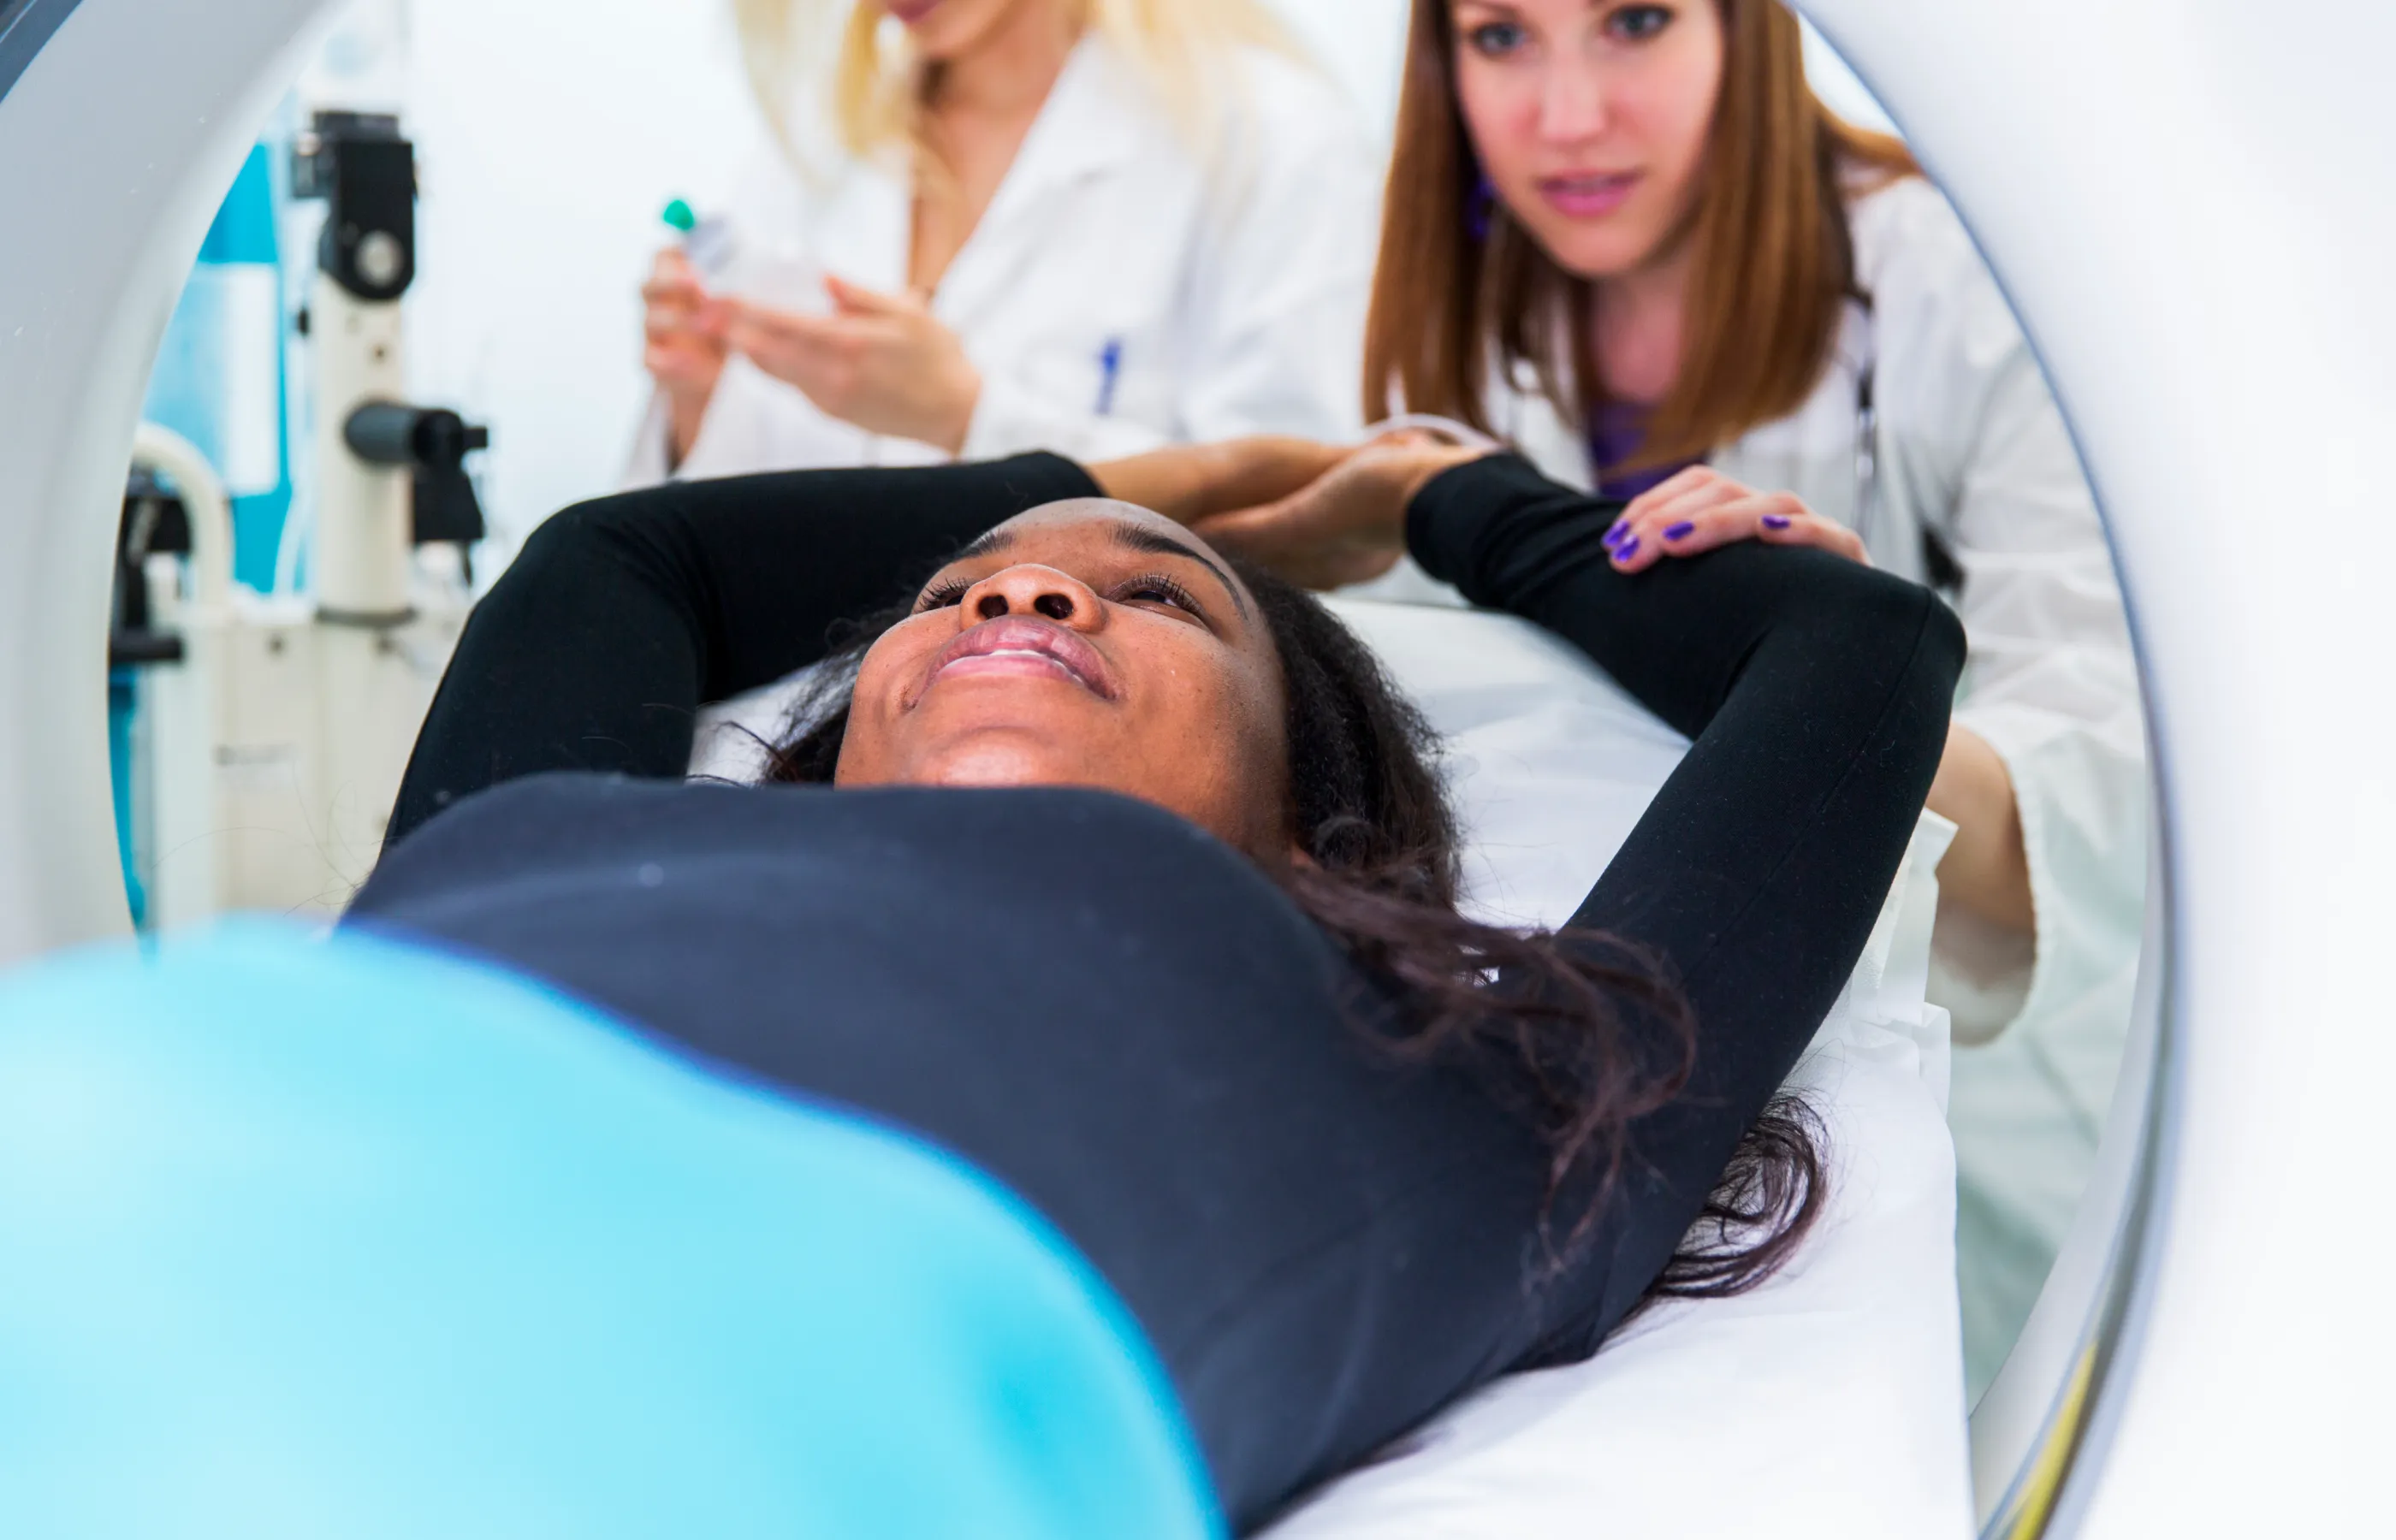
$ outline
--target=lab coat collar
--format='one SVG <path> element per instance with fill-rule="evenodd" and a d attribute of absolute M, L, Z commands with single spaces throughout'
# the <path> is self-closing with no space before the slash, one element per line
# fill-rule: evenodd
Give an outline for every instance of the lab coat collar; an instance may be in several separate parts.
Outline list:
<path fill-rule="evenodd" d="M 1022 249 L 1038 245 L 1023 236 L 1057 192 L 1132 161 L 1165 128 L 1141 99 L 1129 65 L 1107 40 L 1092 30 L 1076 44 L 983 215 L 940 284 L 934 309 L 952 326 L 1004 293 Z M 833 201 L 832 216 L 819 222 L 816 249 L 827 269 L 868 286 L 893 292 L 904 287 L 912 216 L 912 184 L 902 166 L 852 161 Z"/>
<path fill-rule="evenodd" d="M 1095 28 L 1086 31 L 1072 51 L 986 212 L 984 220 L 1011 219 L 1019 208 L 1031 208 L 1056 188 L 1072 184 L 1133 159 L 1151 125 L 1144 121 L 1152 111 L 1142 100 L 1128 62 Z"/>
<path fill-rule="evenodd" d="M 934 312 L 952 326 L 966 325 L 991 306 L 1004 303 L 1009 291 L 1022 281 L 1025 264 L 1037 261 L 1056 200 L 1065 192 L 1151 152 L 1159 127 L 1122 58 L 1107 41 L 1091 31 L 1075 46 L 978 225 L 958 253 L 934 298 Z"/>

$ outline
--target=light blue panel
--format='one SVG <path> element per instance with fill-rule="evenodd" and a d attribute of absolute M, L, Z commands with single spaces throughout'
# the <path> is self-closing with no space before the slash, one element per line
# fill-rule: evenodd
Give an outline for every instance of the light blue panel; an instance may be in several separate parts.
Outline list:
<path fill-rule="evenodd" d="M 259 922 L 140 953 L 109 948 L 0 982 L 0 1532 L 16 1540 L 134 1537 L 711 1536 L 1172 1540 L 1219 1533 L 1193 1450 L 1161 1374 L 1117 1302 L 1061 1242 L 1008 1194 L 918 1142 L 708 1073 L 552 993 L 500 973 L 360 936 L 313 942 Z"/>
<path fill-rule="evenodd" d="M 132 923 L 138 931 L 147 923 L 146 889 L 139 875 L 134 846 L 134 804 L 132 781 L 134 765 L 134 725 L 140 701 L 139 670 L 113 665 L 109 671 L 109 702 L 108 722 L 113 795 L 119 856 Z"/>
<path fill-rule="evenodd" d="M 170 321 L 145 393 L 143 416 L 191 440 L 228 485 L 234 528 L 234 577 L 261 591 L 273 588 L 278 544 L 291 499 L 283 348 L 284 311 L 275 232 L 278 195 L 273 169 L 281 145 L 255 145 L 218 210 Z"/>

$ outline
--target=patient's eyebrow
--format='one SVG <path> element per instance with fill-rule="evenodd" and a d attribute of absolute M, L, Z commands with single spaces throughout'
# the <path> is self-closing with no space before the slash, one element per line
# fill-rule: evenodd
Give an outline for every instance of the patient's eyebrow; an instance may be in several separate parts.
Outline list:
<path fill-rule="evenodd" d="M 1215 575 L 1245 618 L 1250 613 L 1241 587 L 1229 571 L 1200 550 L 1147 524 L 1124 521 L 1113 525 L 1113 538 L 1118 545 L 1145 553 L 1178 556 L 1200 563 Z"/>
<path fill-rule="evenodd" d="M 1013 532 L 1002 526 L 989 530 L 962 548 L 951 558 L 952 562 L 962 562 L 999 553 L 1010 546 L 1014 539 Z"/>

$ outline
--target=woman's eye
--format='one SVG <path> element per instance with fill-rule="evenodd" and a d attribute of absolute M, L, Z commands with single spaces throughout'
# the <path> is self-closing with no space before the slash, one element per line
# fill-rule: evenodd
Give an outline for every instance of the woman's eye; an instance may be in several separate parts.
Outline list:
<path fill-rule="evenodd" d="M 1613 12 L 1607 19 L 1607 29 L 1613 35 L 1631 41 L 1641 41 L 1657 34 L 1673 20 L 1673 13 L 1666 7 L 1655 5 L 1632 5 Z"/>
<path fill-rule="evenodd" d="M 938 608 L 951 606 L 960 603 L 969 585 L 960 580 L 952 580 L 936 584 L 925 591 L 916 603 L 915 613 L 922 614 Z"/>
<path fill-rule="evenodd" d="M 1118 587 L 1113 595 L 1117 602 L 1128 604 L 1165 604 L 1195 615 L 1202 613 L 1191 595 L 1178 583 L 1159 575 L 1134 579 Z"/>
<path fill-rule="evenodd" d="M 1471 28 L 1464 35 L 1467 46 L 1484 58 L 1499 59 L 1521 48 L 1528 38 L 1525 30 L 1514 21 L 1491 21 Z"/>

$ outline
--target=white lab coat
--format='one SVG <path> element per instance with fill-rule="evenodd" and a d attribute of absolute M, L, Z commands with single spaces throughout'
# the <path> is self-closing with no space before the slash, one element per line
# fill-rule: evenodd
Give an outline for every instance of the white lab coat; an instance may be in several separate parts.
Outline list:
<path fill-rule="evenodd" d="M 1790 417 L 1757 429 L 1708 457 L 1713 468 L 1757 489 L 1794 491 L 1817 512 L 1855 526 L 1858 501 L 1858 378 L 1864 359 L 1876 358 L 1878 487 L 1863 535 L 1876 565 L 1916 580 L 1926 578 L 1923 534 L 1936 534 L 1963 574 L 1954 601 L 1969 635 L 1969 661 L 1954 714 L 2004 759 L 2020 805 L 2037 923 L 2033 947 L 2010 945 L 1950 907 L 1940 913 L 1931 998 L 1953 1010 L 1958 1044 L 1950 1108 L 1959 1157 L 1964 1325 L 1973 1395 L 1988 1381 L 2035 1300 L 2093 1163 L 2128 1021 L 2142 931 L 2148 787 L 2140 697 L 2122 600 L 2098 515 L 2064 422 L 2023 334 L 1951 206 L 1927 181 L 1911 177 L 1857 199 L 1850 208 L 1858 281 L 1872 306 L 1851 306 L 1836 356 L 1812 396 Z M 1535 392 L 1516 391 L 1496 402 L 1498 431 L 1558 480 L 1591 485 L 1587 445 Z M 1389 595 L 1421 594 L 1419 570 L 1384 579 Z"/>
<path fill-rule="evenodd" d="M 933 312 L 957 334 L 984 382 L 962 452 L 968 460 L 1045 447 L 1085 460 L 1262 431 L 1346 440 L 1359 426 L 1357 362 L 1376 241 L 1379 169 L 1369 142 L 1336 86 L 1299 63 L 1258 50 L 1243 53 L 1212 153 L 1199 154 L 1116 50 L 1094 31 L 1074 48 L 984 215 L 934 293 Z M 777 156 L 761 160 L 723 211 L 744 246 L 797 247 L 834 274 L 887 293 L 906 287 L 913 197 L 904 166 L 842 161 L 817 183 Z M 736 355 L 725 371 L 690 453 L 673 473 L 693 478 L 813 466 L 925 463 L 949 458 L 932 445 L 873 435 L 822 413 L 799 392 Z M 666 477 L 663 404 L 653 403 L 636 443 L 627 480 L 640 485 Z"/>

